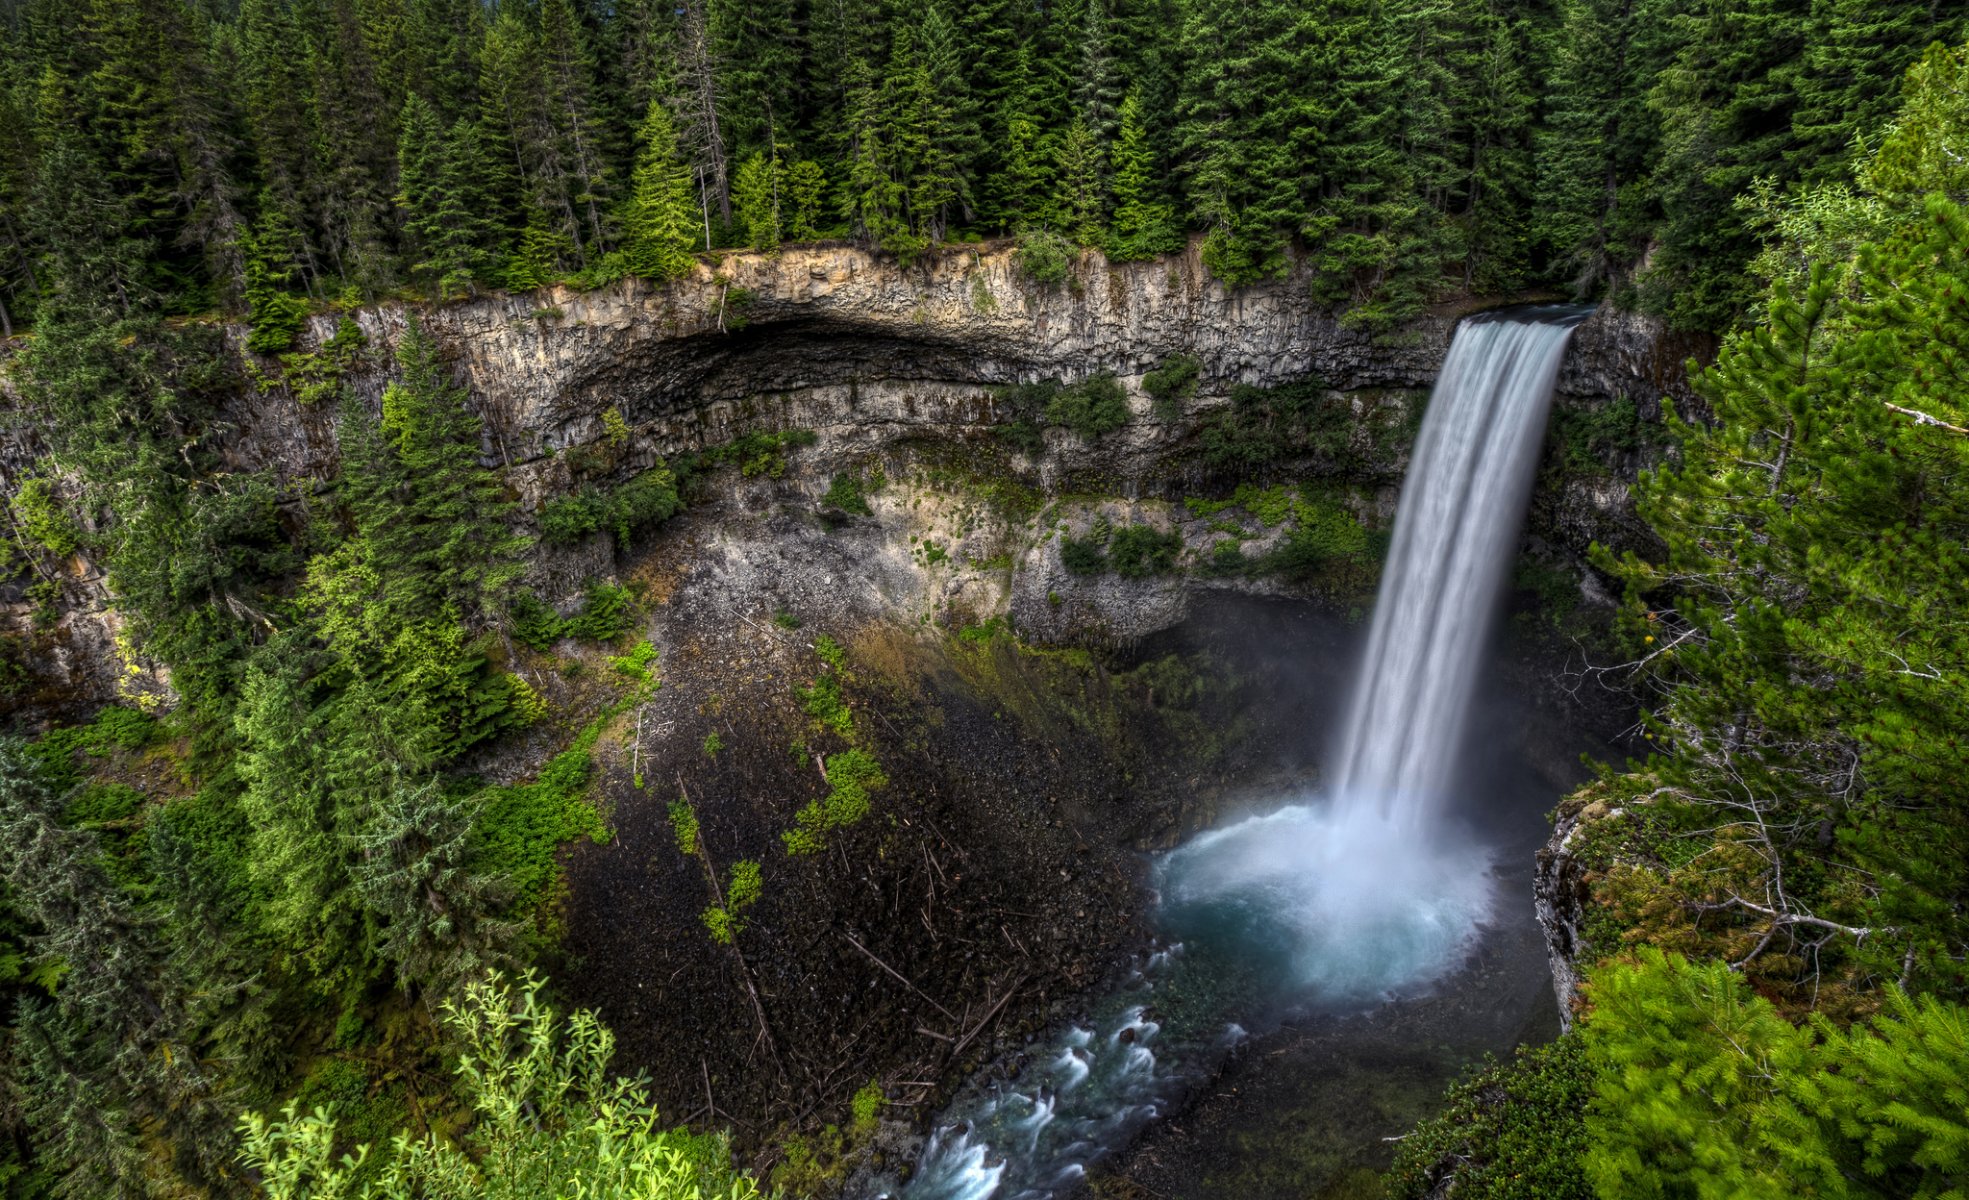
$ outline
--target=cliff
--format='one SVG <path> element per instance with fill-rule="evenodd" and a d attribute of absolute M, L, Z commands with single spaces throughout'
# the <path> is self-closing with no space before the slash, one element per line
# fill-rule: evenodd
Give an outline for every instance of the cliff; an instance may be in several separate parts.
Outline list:
<path fill-rule="evenodd" d="M 1201 483 L 1194 459 L 1196 417 L 1226 402 L 1234 387 L 1317 380 L 1346 400 L 1365 426 L 1379 410 L 1411 411 L 1433 380 L 1463 309 L 1431 313 L 1389 333 L 1351 330 L 1314 302 L 1302 275 L 1231 292 L 1207 275 L 1196 253 L 1119 265 L 1088 253 L 1060 286 L 1040 287 L 1023 278 L 1010 244 L 949 248 L 908 267 L 841 244 L 791 248 L 774 255 L 734 254 L 667 285 L 628 280 L 596 290 L 489 296 L 420 310 L 485 420 L 487 460 L 502 464 L 527 509 L 576 487 L 624 477 L 665 458 L 763 430 L 810 429 L 819 441 L 767 495 L 724 495 L 739 511 L 797 493 L 811 503 L 843 466 L 932 445 L 976 460 L 1002 414 L 992 389 L 1003 384 L 1114 373 L 1127 388 L 1131 422 L 1092 442 L 1052 429 L 1041 451 L 992 461 L 1042 493 L 1100 494 L 1116 502 L 1079 512 L 1172 527 L 1194 545 L 1202 529 L 1166 503 Z M 230 404 L 220 451 L 228 471 L 264 471 L 304 489 L 335 474 L 335 395 L 343 385 L 375 404 L 409 313 L 398 304 L 313 319 L 299 360 L 284 371 L 240 351 L 243 382 Z M 1014 561 L 1009 579 L 936 581 L 908 561 L 910 544 L 933 535 L 919 507 L 909 521 L 893 510 L 885 542 L 926 612 L 960 595 L 967 614 L 1010 610 L 1030 633 L 1058 640 L 1138 637 L 1180 619 L 1191 586 L 1174 579 L 1071 581 L 1041 537 L 970 528 L 972 561 Z M 1637 315 L 1603 310 L 1578 330 L 1559 386 L 1561 408 L 1599 409 L 1624 396 L 1652 419 L 1663 396 L 1686 398 L 1682 357 L 1703 350 Z M 123 665 L 100 576 L 79 558 L 70 565 L 61 615 L 50 629 L 37 627 L 23 595 L 0 610 L 0 622 L 35 641 L 42 697 L 99 698 L 162 681 Z M 1539 532 L 1572 553 L 1623 528 L 1633 455 L 1589 476 L 1557 479 L 1533 520 Z M 588 548 L 540 553 L 534 583 L 556 600 L 614 568 L 604 537 Z M 1201 363 L 1198 392 L 1181 420 L 1153 418 L 1141 377 L 1177 354 Z M 1399 447 L 1376 462 L 1374 506 L 1390 512 L 1401 468 Z M 631 432 L 600 464 L 577 452 L 601 443 L 611 410 Z M 362 333 L 337 356 L 322 351 L 348 320 Z"/>

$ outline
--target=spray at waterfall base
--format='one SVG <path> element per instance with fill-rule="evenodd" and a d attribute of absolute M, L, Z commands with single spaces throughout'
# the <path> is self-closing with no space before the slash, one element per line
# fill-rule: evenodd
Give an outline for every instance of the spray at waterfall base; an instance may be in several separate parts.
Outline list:
<path fill-rule="evenodd" d="M 1476 317 L 1460 326 L 1434 391 L 1404 488 L 1369 639 L 1324 796 L 1299 797 L 1268 814 L 1199 836 L 1154 864 L 1162 943 L 1140 955 L 1126 983 L 1078 1024 L 1020 1056 L 1020 1063 L 972 1079 L 945 1113 L 901 1195 L 912 1200 L 1043 1200 L 1075 1185 L 1088 1169 L 1174 1105 L 1249 1034 L 1241 1022 L 1275 1021 L 1295 1011 L 1360 1009 L 1428 989 L 1463 962 L 1495 906 L 1491 851 L 1450 812 L 1470 708 L 1480 681 L 1488 634 L 1526 506 L 1552 391 L 1567 341 L 1589 310 L 1538 307 Z"/>

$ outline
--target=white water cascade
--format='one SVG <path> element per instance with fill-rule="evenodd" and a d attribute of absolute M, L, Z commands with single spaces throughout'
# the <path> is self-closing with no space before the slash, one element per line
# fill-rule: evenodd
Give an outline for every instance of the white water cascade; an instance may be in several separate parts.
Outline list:
<path fill-rule="evenodd" d="M 1492 623 L 1527 501 L 1551 393 L 1568 339 L 1586 311 L 1542 307 L 1476 317 L 1459 326 L 1430 402 L 1404 487 L 1366 652 L 1324 789 L 1258 817 L 1200 835 L 1154 865 L 1165 945 L 1139 959 L 1127 985 L 1095 1006 L 1090 1018 L 1022 1056 L 1032 1065 L 1011 1077 L 995 1072 L 970 1080 L 932 1137 L 902 1195 L 908 1200 L 1046 1200 L 1076 1185 L 1089 1166 L 1129 1140 L 1246 1035 L 1238 1020 L 1265 1019 L 1284 1007 L 1358 1008 L 1429 987 L 1462 963 L 1492 909 L 1491 852 L 1472 836 L 1445 833 L 1445 814 L 1455 797 L 1459 754 Z"/>
<path fill-rule="evenodd" d="M 1568 339 L 1585 313 L 1567 309 L 1519 319 L 1476 318 L 1459 328 L 1437 383 L 1401 496 L 1395 533 L 1376 606 L 1368 649 L 1340 740 L 1328 788 L 1342 810 L 1371 805 L 1413 833 L 1420 833 L 1448 796 L 1492 616 L 1507 571 L 1536 465 L 1549 401 Z"/>

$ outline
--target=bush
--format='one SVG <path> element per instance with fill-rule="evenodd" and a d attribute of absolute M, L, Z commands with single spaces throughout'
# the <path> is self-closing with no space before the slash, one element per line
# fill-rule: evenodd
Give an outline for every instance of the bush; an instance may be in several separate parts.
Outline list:
<path fill-rule="evenodd" d="M 1334 564 L 1365 561 L 1368 556 L 1368 534 L 1351 513 L 1339 505 L 1323 501 L 1301 501 L 1294 506 L 1295 524 L 1282 543 L 1262 560 L 1261 569 L 1300 579 L 1310 578 Z"/>
<path fill-rule="evenodd" d="M 858 473 L 835 475 L 821 501 L 824 507 L 853 515 L 871 516 L 871 509 L 865 496 L 863 480 Z"/>
<path fill-rule="evenodd" d="M 1142 383 L 1142 391 L 1151 397 L 1154 415 L 1160 420 L 1172 422 L 1180 418 L 1188 401 L 1196 395 L 1200 378 L 1201 362 L 1189 355 L 1176 355 L 1165 359 L 1156 369 L 1145 376 Z"/>
<path fill-rule="evenodd" d="M 626 550 L 636 533 L 673 517 L 683 506 L 673 473 L 660 463 L 607 493 L 586 487 L 579 493 L 547 501 L 540 510 L 542 537 L 551 544 L 562 546 L 574 545 L 604 528 L 614 535 L 618 550 Z"/>
<path fill-rule="evenodd" d="M 852 749 L 835 754 L 825 762 L 830 792 L 822 799 L 809 802 L 796 817 L 797 828 L 781 833 L 787 852 L 795 856 L 816 853 L 825 848 L 827 832 L 852 826 L 865 818 L 871 807 L 871 793 L 887 785 L 888 779 L 873 756 L 861 749 Z"/>
<path fill-rule="evenodd" d="M 31 541 L 58 557 L 66 557 L 74 552 L 80 542 L 80 531 L 70 518 L 53 486 L 48 480 L 37 477 L 29 477 L 22 480 L 12 500 L 12 507 L 21 527 Z"/>
<path fill-rule="evenodd" d="M 629 629 L 634 619 L 632 597 L 626 587 L 598 583 L 590 585 L 585 595 L 581 609 L 564 623 L 567 635 L 598 642 L 613 641 Z"/>
<path fill-rule="evenodd" d="M 1108 567 L 1105 551 L 1106 539 L 1089 536 L 1085 538 L 1066 537 L 1062 539 L 1060 550 L 1062 564 L 1069 572 L 1079 575 L 1097 575 Z"/>
<path fill-rule="evenodd" d="M 1034 230 L 1019 235 L 1015 257 L 1018 268 L 1029 281 L 1050 288 L 1068 279 L 1076 248 L 1068 239 L 1051 231 Z"/>
<path fill-rule="evenodd" d="M 530 592 L 522 592 L 513 601 L 510 611 L 510 630 L 515 638 L 536 651 L 544 652 L 565 635 L 565 621 L 551 608 Z"/>
<path fill-rule="evenodd" d="M 549 500 L 540 509 L 540 524 L 544 540 L 553 545 L 566 546 L 577 544 L 602 529 L 607 507 L 601 495 L 593 489 L 584 489 L 581 493 Z"/>
<path fill-rule="evenodd" d="M 1130 415 L 1123 387 L 1113 374 L 1101 374 L 1060 391 L 1047 403 L 1044 413 L 1047 423 L 1067 427 L 1084 440 L 1092 440 L 1126 426 Z"/>
<path fill-rule="evenodd" d="M 1149 525 L 1134 525 L 1115 531 L 1110 542 L 1108 559 L 1114 570 L 1125 578 L 1135 579 L 1173 570 L 1183 545 L 1182 537 L 1174 532 L 1162 532 Z"/>
<path fill-rule="evenodd" d="M 1009 385 L 1000 388 L 994 393 L 999 419 L 996 435 L 1017 449 L 1030 455 L 1043 447 L 1043 416 L 1061 389 L 1057 381 L 1044 380 L 1033 383 Z"/>
<path fill-rule="evenodd" d="M 1441 1185 L 1445 1176 L 1454 1173 L 1454 1195 L 1465 1200 L 1570 1200 L 1592 1194 L 1580 1164 L 1587 1150 L 1585 1108 L 1592 1095 L 1592 1074 L 1578 1037 L 1568 1037 L 1542 1047 L 1520 1048 L 1510 1063 L 1485 1065 L 1451 1087 L 1443 1113 L 1417 1127 L 1402 1143 L 1384 1182 L 1389 1200 L 1421 1200 Z"/>
<path fill-rule="evenodd" d="M 1345 403 L 1330 400 L 1323 383 L 1311 381 L 1269 388 L 1241 385 L 1233 390 L 1228 407 L 1211 413 L 1200 428 L 1204 460 L 1214 470 L 1235 474 L 1251 473 L 1298 455 L 1315 454 L 1343 467 L 1357 466 L 1349 452 L 1354 426 L 1353 414 Z"/>

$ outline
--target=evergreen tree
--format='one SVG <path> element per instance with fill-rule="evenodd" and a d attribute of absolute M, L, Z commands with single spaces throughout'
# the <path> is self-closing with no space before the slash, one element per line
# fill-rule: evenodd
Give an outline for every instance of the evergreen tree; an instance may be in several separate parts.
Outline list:
<path fill-rule="evenodd" d="M 1083 120 L 1076 118 L 1060 140 L 1056 160 L 1057 189 L 1053 201 L 1053 208 L 1063 232 L 1080 245 L 1100 245 L 1104 241 L 1106 204 L 1101 178 L 1102 166 L 1095 134 Z"/>
<path fill-rule="evenodd" d="M 1173 205 L 1165 197 L 1162 182 L 1167 175 L 1157 167 L 1141 120 L 1138 99 L 1133 93 L 1125 99 L 1120 110 L 1119 135 L 1114 155 L 1115 176 L 1113 229 L 1107 243 L 1109 257 L 1120 261 L 1148 258 L 1182 249 L 1185 238 Z"/>
<path fill-rule="evenodd" d="M 622 219 L 625 257 L 630 271 L 655 280 L 675 279 L 689 272 L 695 264 L 693 251 L 697 238 L 698 211 L 693 193 L 689 166 L 682 160 L 669 110 L 661 100 L 651 100 L 639 137 L 641 147 L 632 182 L 633 189 Z"/>
<path fill-rule="evenodd" d="M 707 14 L 713 58 L 717 63 L 720 115 L 733 146 L 770 153 L 790 135 L 798 108 L 794 91 L 802 54 L 802 37 L 793 0 L 708 0 Z"/>
<path fill-rule="evenodd" d="M 1953 43 L 1964 35 L 1963 17 L 1942 18 L 1942 6 L 1917 0 L 1816 0 L 1811 4 L 1802 67 L 1797 75 L 1798 101 L 1791 117 L 1793 140 L 1787 151 L 1791 175 L 1812 182 L 1842 177 L 1855 139 L 1874 137 L 1898 106 L 1901 79 L 1925 46 L 1937 39 Z"/>
<path fill-rule="evenodd" d="M 449 796 L 436 780 L 413 783 L 399 777 L 357 837 L 353 880 L 356 893 L 381 922 L 379 952 L 394 965 L 399 985 L 420 990 L 429 1004 L 457 993 L 462 984 L 504 963 L 514 927 L 489 916 L 508 893 L 499 881 L 474 873 L 469 866 L 468 844 L 480 806 L 473 799 Z"/>
<path fill-rule="evenodd" d="M 752 248 L 769 253 L 777 250 L 781 241 L 782 219 L 781 206 L 782 172 L 778 156 L 755 150 L 741 164 L 734 184 L 734 202 L 740 219 Z"/>

